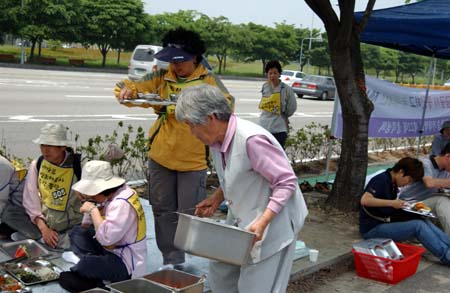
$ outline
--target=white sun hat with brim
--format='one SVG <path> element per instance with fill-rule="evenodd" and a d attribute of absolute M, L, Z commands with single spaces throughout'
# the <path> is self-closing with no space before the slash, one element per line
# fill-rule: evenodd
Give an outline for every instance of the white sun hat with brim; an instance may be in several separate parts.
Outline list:
<path fill-rule="evenodd" d="M 94 160 L 88 162 L 83 166 L 81 180 L 76 183 L 72 186 L 72 189 L 84 195 L 89 196 L 94 196 L 99 194 L 103 191 L 109 189 L 117 187 L 125 183 L 125 179 L 115 176 L 114 176 L 111 164 L 105 161 Z"/>
<path fill-rule="evenodd" d="M 61 146 L 71 146 L 71 142 L 67 138 L 67 131 L 66 127 L 61 124 L 55 124 L 49 123 L 41 128 L 41 132 L 39 137 L 32 142 L 40 145 Z"/>

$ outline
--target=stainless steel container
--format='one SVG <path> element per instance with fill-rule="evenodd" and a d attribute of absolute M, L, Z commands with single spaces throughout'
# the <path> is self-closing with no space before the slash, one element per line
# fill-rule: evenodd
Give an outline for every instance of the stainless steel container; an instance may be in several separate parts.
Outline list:
<path fill-rule="evenodd" d="M 390 239 L 380 238 L 375 238 L 371 239 L 368 239 L 353 245 L 353 247 L 356 251 L 381 257 L 388 258 L 396 260 L 403 259 L 404 256 L 398 248 L 394 241 Z"/>
<path fill-rule="evenodd" d="M 135 279 L 131 279 L 110 284 L 106 286 L 111 289 L 111 292 L 120 293 L 173 293 L 173 290 L 156 284 L 148 280 L 141 278 L 137 278 Z"/>
<path fill-rule="evenodd" d="M 202 218 L 186 214 L 179 213 L 178 224 L 174 241 L 174 246 L 191 254 L 236 265 L 242 265 L 246 264 L 252 247 L 255 234 L 234 226 L 219 223 L 207 218 Z"/>
<path fill-rule="evenodd" d="M 161 270 L 145 276 L 143 278 L 169 289 L 174 292 L 191 293 L 202 293 L 204 285 L 205 278 L 196 276 L 188 273 L 176 270 Z"/>

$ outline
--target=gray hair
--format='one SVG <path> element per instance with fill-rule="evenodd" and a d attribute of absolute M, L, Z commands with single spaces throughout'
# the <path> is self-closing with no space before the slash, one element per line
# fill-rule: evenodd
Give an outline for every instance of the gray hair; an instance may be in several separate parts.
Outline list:
<path fill-rule="evenodd" d="M 195 125 L 204 124 L 209 115 L 214 115 L 219 120 L 228 121 L 232 112 L 231 107 L 224 94 L 220 90 L 219 88 L 206 84 L 199 85 L 190 87 L 183 90 L 178 98 L 175 114 L 177 120 L 188 122 Z"/>

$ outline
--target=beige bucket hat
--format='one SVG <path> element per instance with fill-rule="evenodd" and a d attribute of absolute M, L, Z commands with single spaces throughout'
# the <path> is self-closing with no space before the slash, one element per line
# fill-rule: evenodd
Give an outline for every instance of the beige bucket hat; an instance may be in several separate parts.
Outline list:
<path fill-rule="evenodd" d="M 61 124 L 55 124 L 49 123 L 41 128 L 41 132 L 39 137 L 32 142 L 42 145 L 61 146 L 71 146 L 71 142 L 67 138 L 67 131 L 66 127 Z"/>
<path fill-rule="evenodd" d="M 81 180 L 76 183 L 72 186 L 72 189 L 79 192 L 84 195 L 91 196 L 99 195 L 102 191 L 116 187 L 117 187 L 125 183 L 125 179 L 115 176 L 114 176 L 111 164 L 105 161 L 94 160 L 88 162 L 83 166 Z"/>

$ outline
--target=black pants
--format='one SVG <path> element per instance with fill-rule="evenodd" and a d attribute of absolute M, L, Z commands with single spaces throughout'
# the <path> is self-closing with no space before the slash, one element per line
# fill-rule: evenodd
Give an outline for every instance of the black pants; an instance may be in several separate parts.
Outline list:
<path fill-rule="evenodd" d="M 285 146 L 285 143 L 287 139 L 287 132 L 281 132 L 277 133 L 272 133 L 272 134 L 277 140 L 283 148 L 284 150 Z"/>

